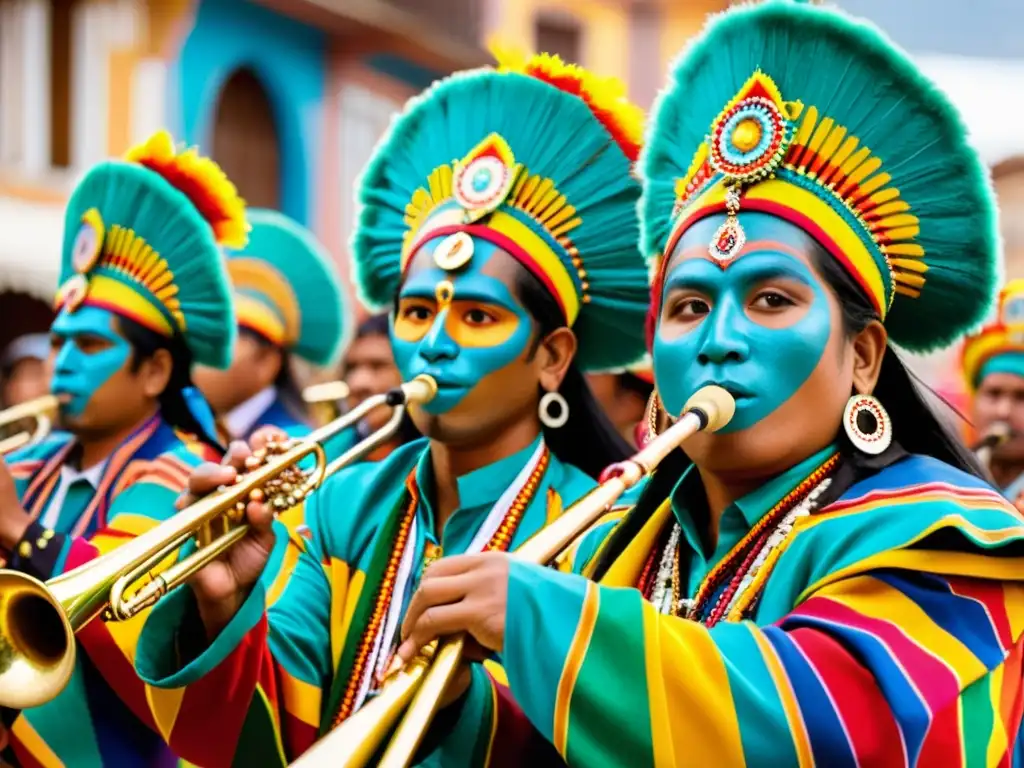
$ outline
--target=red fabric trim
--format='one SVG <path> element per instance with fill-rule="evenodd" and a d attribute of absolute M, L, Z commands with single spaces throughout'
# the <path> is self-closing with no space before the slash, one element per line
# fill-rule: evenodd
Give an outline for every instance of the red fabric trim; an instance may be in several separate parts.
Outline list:
<path fill-rule="evenodd" d="M 525 765 L 534 768 L 545 768 L 549 766 L 565 766 L 564 762 L 553 745 L 549 742 L 534 728 L 513 697 L 509 688 L 490 678 L 496 692 L 496 725 L 491 746 L 488 768 L 520 768 Z"/>
<path fill-rule="evenodd" d="M 169 744 L 173 752 L 188 761 L 209 768 L 232 765 L 238 742 L 257 684 L 262 684 L 271 703 L 276 706 L 274 675 L 274 663 L 267 644 L 268 623 L 265 614 L 224 661 L 185 690 L 177 718 L 171 730 Z"/>

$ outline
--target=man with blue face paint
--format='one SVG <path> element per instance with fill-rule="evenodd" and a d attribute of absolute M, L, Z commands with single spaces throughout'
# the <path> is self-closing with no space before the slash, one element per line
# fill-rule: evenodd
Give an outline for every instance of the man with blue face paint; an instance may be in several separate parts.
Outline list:
<path fill-rule="evenodd" d="M 411 102 L 376 152 L 360 185 L 361 212 L 353 244 L 356 282 L 366 303 L 391 309 L 391 342 L 403 380 L 427 374 L 438 383 L 437 395 L 411 416 L 425 438 L 400 447 L 382 462 L 351 467 L 332 478 L 304 506 L 310 540 L 281 596 L 268 586 L 266 511 L 250 504 L 254 535 L 226 561 L 212 566 L 154 610 L 142 634 L 135 666 L 151 686 L 186 689 L 167 720 L 172 748 L 194 763 L 210 766 L 290 761 L 375 695 L 400 637 L 403 611 L 426 568 L 439 568 L 453 554 L 515 548 L 592 487 L 604 466 L 631 451 L 600 411 L 586 386 L 583 370 L 621 369 L 642 357 L 647 292 L 645 267 L 636 246 L 638 186 L 631 176 L 643 116 L 622 97 L 622 88 L 551 57 L 540 56 L 450 77 Z M 420 759 L 431 766 L 484 764 L 493 733 L 522 722 L 497 666 L 467 665 Z M 204 492 L 234 476 L 233 470 L 214 467 L 192 479 L 193 491 Z M 235 691 L 229 703 L 217 694 L 228 685 Z"/>
<path fill-rule="evenodd" d="M 1024 280 L 1013 280 L 1006 285 L 1000 295 L 997 319 L 965 340 L 962 352 L 961 365 L 968 392 L 972 397 L 973 425 L 977 435 L 976 451 L 997 484 L 1009 499 L 1020 505 L 1024 491 Z"/>
<path fill-rule="evenodd" d="M 229 363 L 234 334 L 232 303 L 220 246 L 244 244 L 247 230 L 242 200 L 217 166 L 191 150 L 178 154 L 169 135 L 160 132 L 118 161 L 103 162 L 89 171 L 74 190 L 66 210 L 61 286 L 50 336 L 53 349 L 52 393 L 61 398 L 60 425 L 66 431 L 14 454 L 0 468 L 0 554 L 7 566 L 45 581 L 108 552 L 168 518 L 193 466 L 221 455 L 210 409 L 190 383 L 192 361 L 223 367 Z M 130 663 L 143 618 L 115 626 L 95 620 L 79 634 L 75 671 L 66 689 L 50 702 L 18 713 L 6 711 L 11 743 L 5 755 L 17 764 L 92 767 L 160 764 L 172 759 Z"/>
<path fill-rule="evenodd" d="M 996 208 L 986 170 L 947 98 L 871 24 L 817 4 L 763 0 L 717 14 L 676 63 L 655 112 L 643 159 L 642 251 L 651 255 L 654 279 L 649 323 L 660 427 L 678 418 L 688 398 L 707 383 L 725 387 L 737 401 L 735 415 L 723 430 L 696 434 L 662 461 L 637 505 L 616 525 L 592 529 L 571 553 L 572 575 L 495 553 L 464 556 L 435 578 L 424 579 L 407 612 L 403 659 L 440 636 L 462 632 L 501 657 L 512 693 L 531 722 L 538 751 L 572 766 L 906 766 L 1017 765 L 1024 697 L 1024 524 L 918 388 L 890 343 L 921 353 L 951 344 L 986 317 L 996 294 L 999 266 Z M 524 747 L 521 731 L 494 745 L 496 755 Z"/>

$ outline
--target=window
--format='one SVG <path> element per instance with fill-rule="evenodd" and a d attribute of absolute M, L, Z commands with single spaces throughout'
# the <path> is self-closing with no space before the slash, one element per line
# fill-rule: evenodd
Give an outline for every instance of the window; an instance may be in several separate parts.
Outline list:
<path fill-rule="evenodd" d="M 347 85 L 342 89 L 340 101 L 341 114 L 340 119 L 341 162 L 340 177 L 342 194 L 341 233 L 346 244 L 354 226 L 354 205 L 357 183 L 377 143 L 385 133 L 393 117 L 400 108 L 399 104 L 364 87 L 353 85 Z"/>
<path fill-rule="evenodd" d="M 53 0 L 50 9 L 49 47 L 50 53 L 50 159 L 52 167 L 65 168 L 71 164 L 71 115 L 72 23 L 75 0 Z"/>
<path fill-rule="evenodd" d="M 534 27 L 534 48 L 536 52 L 556 54 L 566 62 L 575 63 L 581 63 L 581 31 L 579 23 L 573 17 L 546 13 L 541 15 L 536 19 Z"/>

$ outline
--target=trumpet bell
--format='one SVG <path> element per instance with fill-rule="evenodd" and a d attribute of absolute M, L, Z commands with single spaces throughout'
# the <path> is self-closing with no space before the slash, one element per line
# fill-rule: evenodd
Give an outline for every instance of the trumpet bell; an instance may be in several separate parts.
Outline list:
<path fill-rule="evenodd" d="M 0 687 L 4 706 L 19 710 L 41 705 L 55 697 L 66 685 L 73 671 L 76 656 L 73 632 L 63 607 L 42 582 L 28 575 L 13 571 L 0 570 Z"/>

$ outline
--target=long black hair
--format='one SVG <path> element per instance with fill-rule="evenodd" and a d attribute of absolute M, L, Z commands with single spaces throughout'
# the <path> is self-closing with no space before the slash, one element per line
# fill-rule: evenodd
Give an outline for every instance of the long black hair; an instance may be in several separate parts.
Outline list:
<path fill-rule="evenodd" d="M 574 362 L 570 366 L 559 388 L 569 407 L 568 421 L 559 429 L 544 428 L 545 441 L 553 453 L 562 461 L 574 466 L 596 479 L 608 465 L 623 460 L 634 452 L 616 429 L 592 393 L 583 374 Z M 515 284 L 518 297 L 538 325 L 538 334 L 534 343 L 534 353 L 544 337 L 566 325 L 561 309 L 551 294 L 533 274 L 517 264 L 518 269 Z"/>
<path fill-rule="evenodd" d="M 882 362 L 879 377 L 873 393 L 884 406 L 892 421 L 894 437 L 907 452 L 931 456 L 987 481 L 987 475 L 973 453 L 968 450 L 950 426 L 960 415 L 908 369 L 892 346 L 887 346 Z M 851 339 L 878 317 L 863 291 L 842 266 L 821 247 L 814 243 L 814 262 L 825 281 L 837 296 L 842 313 L 844 333 Z M 927 398 L 929 394 L 937 407 L 930 405 Z M 840 434 L 841 443 L 846 443 L 845 434 Z"/>
<path fill-rule="evenodd" d="M 220 453 L 225 449 L 217 440 L 217 436 L 208 434 L 190 409 L 184 390 L 194 387 L 191 376 L 192 355 L 180 333 L 170 337 L 161 335 L 126 317 L 117 316 L 119 328 L 133 350 L 129 368 L 134 374 L 144 361 L 151 358 L 161 349 L 165 349 L 170 353 L 172 361 L 171 375 L 165 388 L 158 398 L 162 418 L 172 426 L 194 437 Z"/>

